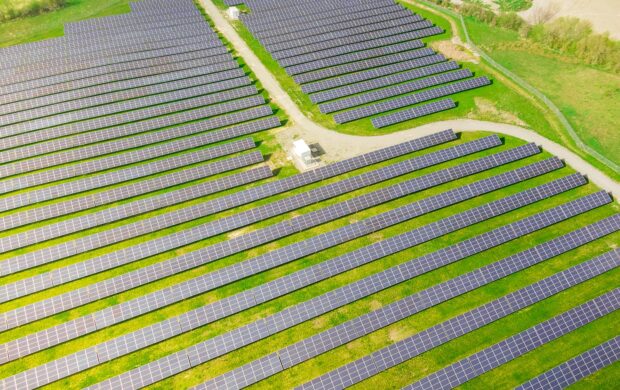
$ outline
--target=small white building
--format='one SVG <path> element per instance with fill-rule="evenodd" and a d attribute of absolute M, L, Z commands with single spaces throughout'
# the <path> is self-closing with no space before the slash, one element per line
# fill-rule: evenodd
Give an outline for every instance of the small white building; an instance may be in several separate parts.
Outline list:
<path fill-rule="evenodd" d="M 229 7 L 227 10 L 227 14 L 230 19 L 234 20 L 238 20 L 240 12 L 238 8 L 233 6 L 234 7 Z"/>
<path fill-rule="evenodd" d="M 309 147 L 303 139 L 301 139 L 293 142 L 293 153 L 298 157 L 305 163 L 308 163 L 312 161 L 312 157 L 310 148 Z"/>

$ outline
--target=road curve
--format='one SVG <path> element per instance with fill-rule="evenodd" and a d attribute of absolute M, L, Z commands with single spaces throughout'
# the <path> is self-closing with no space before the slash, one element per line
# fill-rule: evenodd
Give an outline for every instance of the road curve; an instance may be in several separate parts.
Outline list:
<path fill-rule="evenodd" d="M 343 148 L 341 152 L 336 155 L 345 156 L 344 149 L 354 150 L 358 152 L 373 150 L 446 129 L 463 132 L 472 131 L 486 131 L 498 133 L 522 139 L 529 142 L 534 142 L 547 151 L 559 157 L 576 170 L 586 175 L 591 182 L 611 193 L 616 199 L 620 199 L 620 184 L 565 147 L 546 138 L 531 130 L 513 125 L 492 122 L 464 119 L 436 122 L 386 135 L 374 136 L 358 136 L 343 134 L 320 126 L 305 116 L 271 73 L 262 63 L 220 11 L 210 0 L 200 0 L 201 4 L 214 23 L 215 27 L 233 46 L 237 52 L 244 60 L 276 104 L 286 112 L 294 124 L 308 134 L 312 134 L 314 139 L 319 140 L 329 153 L 329 148 Z M 357 144 L 355 148 L 350 147 Z"/>

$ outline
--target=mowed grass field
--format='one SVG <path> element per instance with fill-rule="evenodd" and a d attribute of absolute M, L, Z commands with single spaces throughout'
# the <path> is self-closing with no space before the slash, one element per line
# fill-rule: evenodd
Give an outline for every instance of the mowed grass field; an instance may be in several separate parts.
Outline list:
<path fill-rule="evenodd" d="M 82 388 L 385 269 L 598 190 L 589 184 L 368 264 L 161 343 L 117 359 L 47 386 L 46 388 Z M 158 389 L 185 388 L 209 379 L 289 344 L 293 343 L 409 295 L 619 212 L 618 203 L 610 204 L 372 295 L 149 387 Z M 574 265 L 595 257 L 620 243 L 619 232 L 410 317 L 252 386 L 254 388 L 289 388 L 401 339 Z M 457 213 L 573 173 L 569 167 L 451 206 L 1 366 L 0 377 L 5 377 L 206 304 L 378 241 L 419 227 Z M 357 385 L 357 388 L 396 388 L 537 323 L 585 302 L 620 285 L 620 270 L 616 269 L 467 335 L 455 340 Z M 0 334 L 2 343 L 337 228 L 373 215 L 550 157 L 546 152 L 474 176 L 457 180 L 362 211 L 349 216 L 186 272 Z M 502 146 L 415 172 L 121 267 L 0 305 L 0 313 L 149 265 L 409 179 L 421 176 L 524 144 L 507 136 Z M 512 387 L 618 334 L 619 313 L 610 314 L 463 386 L 470 388 Z M 412 157 L 419 156 L 489 135 L 486 132 L 460 134 L 460 140 L 411 154 L 248 205 L 16 274 L 0 278 L 1 285 L 107 253 L 154 238 L 180 231 Z M 276 173 L 274 181 L 297 173 L 273 137 L 277 130 L 262 132 L 252 136 Z M 30 251 L 203 202 L 240 190 L 240 188 L 223 192 L 26 248 Z M 620 369 L 618 363 L 582 381 L 577 387 L 613 388 L 620 381 Z M 3 236 L 53 222 L 61 218 L 2 233 Z M 19 250 L 2 255 L 0 261 L 27 250 Z M 103 206 L 83 212 L 84 215 L 119 203 Z M 180 187 L 168 188 L 144 197 L 166 192 Z M 223 174 L 205 180 L 206 182 L 225 176 Z"/>
<path fill-rule="evenodd" d="M 617 128 L 620 121 L 620 75 L 592 66 L 584 65 L 575 60 L 550 51 L 521 43 L 517 32 L 493 27 L 476 21 L 471 18 L 466 18 L 466 22 L 471 35 L 471 39 L 497 61 L 548 96 L 569 120 L 581 139 L 592 148 L 616 163 L 620 165 L 620 133 Z"/>

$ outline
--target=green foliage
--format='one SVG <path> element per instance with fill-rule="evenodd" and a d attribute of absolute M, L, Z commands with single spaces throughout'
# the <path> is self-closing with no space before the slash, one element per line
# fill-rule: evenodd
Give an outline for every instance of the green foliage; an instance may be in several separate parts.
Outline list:
<path fill-rule="evenodd" d="M 514 12 L 526 10 L 532 7 L 532 0 L 495 0 L 495 2 L 499 7 L 501 11 L 508 12 Z"/>
<path fill-rule="evenodd" d="M 562 17 L 548 23 L 536 26 L 529 32 L 528 36 L 534 41 L 547 47 L 560 52 L 565 55 L 574 56 L 587 64 L 603 66 L 615 72 L 620 72 L 620 43 L 611 40 L 607 34 L 594 34 L 590 23 L 586 21 L 571 17 Z"/>
<path fill-rule="evenodd" d="M 63 7 L 67 4 L 66 0 L 6 0 L 1 2 L 0 3 L 0 22 L 28 16 L 32 16 L 56 10 Z"/>

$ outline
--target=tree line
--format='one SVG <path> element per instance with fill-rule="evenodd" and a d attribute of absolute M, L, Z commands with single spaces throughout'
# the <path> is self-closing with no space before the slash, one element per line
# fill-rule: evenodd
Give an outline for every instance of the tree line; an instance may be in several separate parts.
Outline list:
<path fill-rule="evenodd" d="M 519 32 L 521 37 L 564 55 L 577 58 L 586 64 L 600 66 L 615 72 L 620 72 L 620 42 L 611 39 L 607 33 L 603 34 L 594 33 L 591 22 L 572 17 L 561 17 L 553 20 L 558 10 L 552 6 L 535 10 L 532 19 L 532 24 L 528 23 L 515 12 L 494 12 L 477 1 L 467 1 L 458 6 L 451 4 L 449 0 L 431 0 L 439 5 L 451 7 L 465 16 L 471 17 L 486 24 Z"/>

